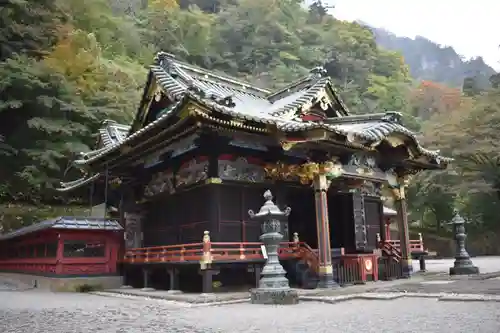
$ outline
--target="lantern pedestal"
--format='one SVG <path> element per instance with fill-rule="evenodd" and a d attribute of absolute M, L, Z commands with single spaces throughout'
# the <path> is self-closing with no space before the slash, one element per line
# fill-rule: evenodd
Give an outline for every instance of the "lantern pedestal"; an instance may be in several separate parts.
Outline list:
<path fill-rule="evenodd" d="M 455 232 L 456 250 L 454 266 L 449 268 L 449 275 L 468 275 L 479 274 L 479 267 L 474 266 L 466 249 L 465 242 L 466 238 L 465 225 L 465 221 L 458 213 L 458 211 L 455 211 L 455 215 L 450 224 L 454 226 Z"/>
<path fill-rule="evenodd" d="M 478 267 L 472 265 L 472 262 L 470 265 L 460 266 L 462 265 L 455 267 L 450 267 L 449 272 L 450 275 L 470 275 L 479 274 L 479 272 L 480 272 Z"/>
<path fill-rule="evenodd" d="M 281 305 L 290 305 L 297 304 L 299 299 L 298 297 L 298 293 L 296 290 L 288 288 L 281 289 L 269 288 L 256 288 L 251 290 L 251 303 L 256 304 Z"/>
<path fill-rule="evenodd" d="M 290 207 L 282 212 L 272 201 L 272 195 L 269 190 L 263 195 L 266 201 L 257 214 L 250 210 L 249 214 L 252 219 L 261 223 L 261 228 L 263 233 L 260 237 L 265 249 L 264 258 L 267 254 L 267 260 L 261 272 L 262 277 L 257 288 L 251 290 L 251 302 L 254 304 L 278 304 L 285 305 L 298 303 L 298 295 L 297 291 L 290 288 L 288 279 L 286 277 L 286 272 L 279 261 L 278 249 L 283 238 L 282 232 L 282 228 L 290 213 Z"/>

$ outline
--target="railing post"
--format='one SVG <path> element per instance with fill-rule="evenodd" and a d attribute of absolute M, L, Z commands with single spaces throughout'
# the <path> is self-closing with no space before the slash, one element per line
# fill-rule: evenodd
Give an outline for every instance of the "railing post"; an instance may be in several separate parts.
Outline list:
<path fill-rule="evenodd" d="M 164 262 L 166 261 L 167 251 L 164 247 L 162 251 L 162 256 L 161 261 Z"/>
<path fill-rule="evenodd" d="M 200 269 L 202 277 L 202 289 L 204 294 L 212 293 L 212 275 L 211 266 L 212 262 L 210 232 L 208 231 L 204 231 L 203 242 L 203 251 L 202 258 L 200 261 Z"/>
<path fill-rule="evenodd" d="M 204 231 L 203 242 L 203 254 L 201 263 L 202 267 L 202 269 L 204 269 L 212 263 L 211 246 L 210 234 L 209 231 Z"/>
<path fill-rule="evenodd" d="M 298 233 L 296 232 L 294 232 L 293 235 L 293 239 L 294 247 L 298 248 L 299 246 L 299 242 L 300 242 Z"/>
<path fill-rule="evenodd" d="M 245 253 L 245 249 L 242 242 L 241 244 L 240 242 L 239 250 L 240 254 L 239 258 L 242 260 L 244 260 L 246 257 Z"/>

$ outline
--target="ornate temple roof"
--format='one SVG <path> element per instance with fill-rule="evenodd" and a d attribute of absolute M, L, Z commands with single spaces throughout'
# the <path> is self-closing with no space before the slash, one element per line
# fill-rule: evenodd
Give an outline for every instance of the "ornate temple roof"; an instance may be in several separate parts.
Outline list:
<path fill-rule="evenodd" d="M 48 229 L 82 230 L 103 230 L 120 231 L 124 229 L 117 221 L 93 217 L 60 217 L 44 221 L 1 235 L 0 236 L 0 241 L 14 238 L 28 234 Z"/>
<path fill-rule="evenodd" d="M 400 135 L 413 141 L 419 154 L 434 160 L 436 164 L 447 163 L 452 160 L 440 156 L 438 151 L 428 150 L 421 146 L 415 134 L 401 124 L 401 114 L 394 112 L 364 115 L 350 115 L 348 109 L 336 92 L 330 79 L 322 67 L 315 68 L 306 76 L 276 91 L 270 91 L 256 87 L 244 82 L 179 61 L 172 55 L 160 51 L 151 66 L 141 105 L 132 126 L 121 125 L 107 120 L 100 131 L 100 139 L 97 149 L 83 154 L 73 162 L 77 165 L 84 166 L 101 159 L 125 145 L 132 146 L 146 137 L 151 130 L 159 128 L 190 101 L 221 114 L 228 115 L 240 121 L 250 121 L 272 127 L 278 132 L 288 134 L 316 129 L 321 129 L 344 136 L 349 140 L 360 140 L 368 144 L 377 142 L 393 135 Z M 148 99 L 152 100 L 151 89 L 155 85 L 174 103 L 162 115 L 148 124 L 142 124 L 148 105 Z M 326 113 L 326 119 L 311 121 L 303 120 L 299 115 L 305 110 L 312 108 L 316 104 L 321 106 Z M 67 190 L 99 178 L 100 174 L 94 174 L 90 178 L 86 177 L 74 182 L 65 184 L 60 190 Z"/>

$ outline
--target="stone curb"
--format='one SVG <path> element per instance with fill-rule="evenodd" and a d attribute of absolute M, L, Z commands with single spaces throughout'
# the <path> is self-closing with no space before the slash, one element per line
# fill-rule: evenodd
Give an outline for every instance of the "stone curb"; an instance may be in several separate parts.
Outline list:
<path fill-rule="evenodd" d="M 440 301 L 456 301 L 496 302 L 500 302 L 500 295 L 465 294 L 445 293 L 426 293 L 404 292 L 391 292 L 383 293 L 370 292 L 364 293 L 333 296 L 299 296 L 299 301 L 312 302 L 319 302 L 331 304 L 353 300 L 394 300 L 402 298 L 431 298 Z M 218 306 L 245 303 L 250 302 L 250 298 L 246 298 L 224 301 L 217 301 L 217 300 L 201 302 L 192 302 L 168 299 L 163 296 L 155 295 L 144 296 L 125 292 L 90 292 L 89 294 L 101 296 L 133 299 L 161 301 L 163 303 L 184 307 Z"/>
<path fill-rule="evenodd" d="M 235 300 L 221 301 L 214 300 L 214 301 L 195 302 L 191 302 L 178 300 L 169 299 L 162 296 L 156 295 L 152 295 L 144 296 L 131 293 L 123 292 L 97 292 L 90 292 L 89 294 L 108 297 L 122 298 L 160 301 L 164 303 L 185 307 L 190 307 L 213 306 L 226 305 L 242 303 L 250 302 L 250 298 L 236 299 Z"/>
<path fill-rule="evenodd" d="M 453 281 L 468 280 L 481 281 L 500 277 L 500 271 L 495 272 L 482 273 L 475 275 L 460 275 L 450 276 L 448 273 L 444 272 L 419 273 L 414 275 L 416 277 L 420 277 L 426 280 L 444 279 L 448 279 Z"/>
<path fill-rule="evenodd" d="M 437 299 L 437 301 L 469 301 L 492 302 L 500 302 L 500 295 L 465 294 L 439 293 L 397 293 L 393 292 L 391 293 L 367 293 L 338 296 L 326 296 L 322 297 L 308 296 L 304 296 L 300 297 L 300 301 L 320 302 L 334 304 L 340 302 L 352 300 L 393 300 L 401 298 L 430 298 Z"/>
<path fill-rule="evenodd" d="M 32 285 L 27 284 L 23 282 L 12 279 L 7 277 L 1 276 L 0 277 L 0 284 L 2 280 L 3 281 L 7 283 L 10 287 L 6 289 L 0 289 L 0 291 L 8 291 L 12 292 L 17 291 L 25 291 L 37 289 Z"/>

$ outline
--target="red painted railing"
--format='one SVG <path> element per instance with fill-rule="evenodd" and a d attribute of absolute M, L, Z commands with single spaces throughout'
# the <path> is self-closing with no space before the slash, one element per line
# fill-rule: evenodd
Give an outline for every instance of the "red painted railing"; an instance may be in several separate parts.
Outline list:
<path fill-rule="evenodd" d="M 128 263 L 150 263 L 173 262 L 197 262 L 202 260 L 204 252 L 203 243 L 186 244 L 139 248 L 130 249 L 125 252 L 123 262 Z M 207 250 L 211 253 L 211 262 L 221 262 L 245 260 L 255 260 L 264 259 L 260 242 L 210 242 Z M 301 253 L 308 249 L 314 252 L 306 243 L 300 242 L 282 242 L 279 251 L 280 258 L 284 258 L 301 257 Z"/>
<path fill-rule="evenodd" d="M 262 249 L 262 243 L 258 242 L 210 242 L 209 240 L 201 243 L 162 246 L 143 248 L 136 248 L 127 250 L 123 260 L 124 263 L 138 264 L 153 263 L 173 263 L 188 262 L 204 264 L 208 262 L 213 263 L 244 261 L 245 260 L 264 260 Z M 339 266 L 345 271 L 359 272 L 356 278 L 362 281 L 366 281 L 368 275 L 372 275 L 374 280 L 378 280 L 378 270 L 377 255 L 373 254 L 354 254 L 346 255 L 341 251 Z M 282 242 L 278 251 L 280 259 L 290 259 L 294 258 L 304 260 L 314 271 L 318 272 L 319 266 L 318 250 L 311 248 L 307 243 L 298 241 L 292 242 Z"/>
<path fill-rule="evenodd" d="M 422 241 L 420 240 L 410 240 L 410 251 L 413 252 L 424 252 L 424 246 Z M 399 251 L 400 251 L 400 241 L 398 240 L 388 240 L 387 243 L 388 243 L 393 247 Z"/>
<path fill-rule="evenodd" d="M 400 245 L 400 240 L 390 240 L 382 241 L 379 234 L 377 234 L 377 240 L 379 244 L 380 249 L 388 254 L 392 253 L 395 254 L 399 254 L 399 259 L 401 254 Z M 414 240 L 410 240 L 410 253 L 421 252 L 425 252 L 423 241 L 423 237 L 421 233 L 419 233 L 419 238 Z"/>

